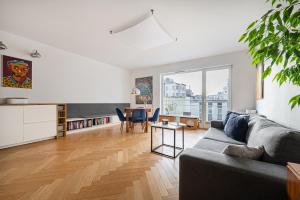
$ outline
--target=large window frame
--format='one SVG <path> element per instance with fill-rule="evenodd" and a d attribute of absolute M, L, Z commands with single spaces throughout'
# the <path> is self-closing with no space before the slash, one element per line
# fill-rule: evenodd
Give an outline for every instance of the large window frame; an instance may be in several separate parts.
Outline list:
<path fill-rule="evenodd" d="M 209 122 L 209 121 L 206 117 L 207 110 L 206 109 L 206 84 L 207 72 L 212 71 L 226 69 L 228 69 L 228 101 L 227 106 L 228 106 L 227 110 L 231 110 L 232 106 L 232 70 L 233 66 L 231 65 L 223 65 L 219 66 L 209 67 L 195 68 L 186 70 L 182 70 L 174 72 L 161 73 L 160 76 L 160 103 L 161 111 L 162 113 L 164 109 L 163 100 L 164 89 L 163 85 L 164 81 L 164 76 L 181 73 L 188 73 L 201 71 L 202 73 L 202 95 L 201 104 L 202 108 L 201 119 L 201 127 L 206 127 Z"/>

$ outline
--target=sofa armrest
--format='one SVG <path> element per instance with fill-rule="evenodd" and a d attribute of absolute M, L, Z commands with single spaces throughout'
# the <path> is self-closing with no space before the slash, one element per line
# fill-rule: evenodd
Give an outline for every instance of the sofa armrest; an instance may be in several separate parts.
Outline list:
<path fill-rule="evenodd" d="M 211 122 L 211 127 L 219 129 L 224 129 L 223 121 L 220 121 L 214 120 L 212 121 Z"/>
<path fill-rule="evenodd" d="M 212 200 L 227 199 L 260 200 L 270 199 L 274 200 L 281 199 L 286 199 L 286 167 L 277 165 L 253 160 L 252 160 L 228 156 L 224 154 L 198 149 L 186 149 L 180 157 L 179 178 L 179 200 L 191 200 L 208 199 Z"/>

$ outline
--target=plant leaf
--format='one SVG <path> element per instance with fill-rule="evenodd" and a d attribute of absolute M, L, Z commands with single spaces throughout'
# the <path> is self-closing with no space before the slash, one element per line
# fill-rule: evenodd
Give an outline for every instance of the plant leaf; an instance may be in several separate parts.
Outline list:
<path fill-rule="evenodd" d="M 272 67 L 271 66 L 267 67 L 263 72 L 262 75 L 262 79 L 264 79 L 271 74 L 272 70 Z"/>
<path fill-rule="evenodd" d="M 243 41 L 246 37 L 247 35 L 247 33 L 243 33 L 245 34 L 241 35 L 238 41 L 239 42 Z"/>
<path fill-rule="evenodd" d="M 294 52 L 298 57 L 299 59 L 300 57 L 300 51 L 296 49 L 295 48 Z"/>
<path fill-rule="evenodd" d="M 292 6 L 288 7 L 288 8 L 284 10 L 283 15 L 283 21 L 286 22 L 287 22 L 287 21 L 289 18 L 293 10 L 294 6 Z"/>
<path fill-rule="evenodd" d="M 260 18 L 264 20 L 268 17 L 268 16 L 270 13 L 274 11 L 274 9 L 269 10 L 266 14 L 265 14 Z"/>
<path fill-rule="evenodd" d="M 247 27 L 247 30 L 250 30 L 257 22 L 257 20 L 253 22 Z"/>
<path fill-rule="evenodd" d="M 298 95 L 297 95 L 293 97 L 289 100 L 289 104 L 291 105 L 291 109 L 295 109 L 293 108 L 297 105 L 300 106 L 300 94 Z"/>

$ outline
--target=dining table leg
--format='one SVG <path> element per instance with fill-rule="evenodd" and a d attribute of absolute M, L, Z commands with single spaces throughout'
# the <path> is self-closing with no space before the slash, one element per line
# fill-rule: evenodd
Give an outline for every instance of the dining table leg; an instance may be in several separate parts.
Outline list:
<path fill-rule="evenodd" d="M 146 122 L 144 132 L 147 133 L 148 131 L 148 112 L 146 110 Z"/>

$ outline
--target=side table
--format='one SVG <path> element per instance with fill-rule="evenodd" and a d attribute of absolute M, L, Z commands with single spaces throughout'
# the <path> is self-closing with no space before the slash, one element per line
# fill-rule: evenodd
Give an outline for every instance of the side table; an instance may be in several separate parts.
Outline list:
<path fill-rule="evenodd" d="M 171 158 L 176 158 L 184 149 L 184 128 L 186 125 L 182 123 L 178 123 L 174 122 L 175 123 L 170 122 L 169 124 L 165 125 L 164 125 L 160 122 L 160 123 L 151 125 L 151 152 L 155 153 Z M 155 147 L 153 147 L 153 128 L 158 129 L 156 128 L 161 129 L 162 139 L 162 144 L 159 145 Z M 165 144 L 164 139 L 164 130 L 169 130 L 173 131 L 173 135 L 174 139 L 173 141 L 173 145 Z M 182 146 L 176 146 L 176 130 L 177 130 L 180 129 L 182 130 Z M 173 154 L 172 155 L 161 152 L 158 151 L 159 148 L 163 148 L 164 147 L 168 147 L 172 148 L 173 152 Z"/>
<path fill-rule="evenodd" d="M 288 163 L 287 166 L 287 185 L 288 199 L 291 200 L 300 200 L 300 164 L 292 163 Z"/>

